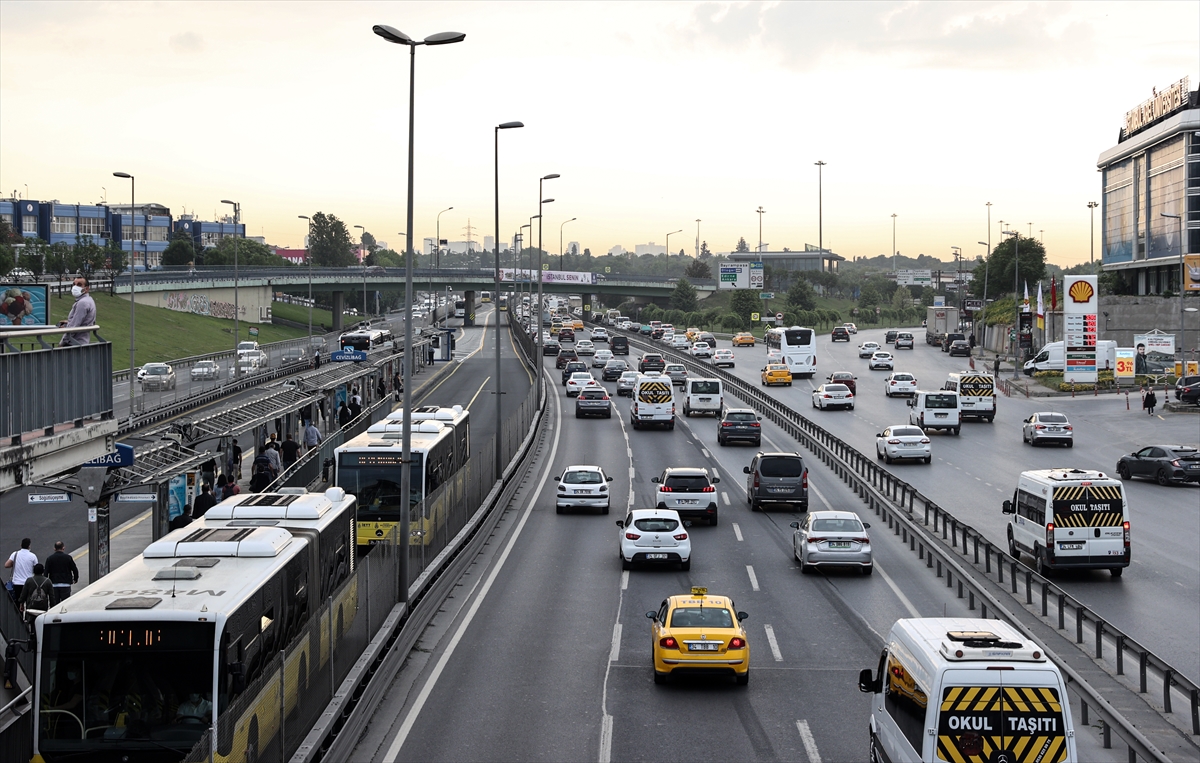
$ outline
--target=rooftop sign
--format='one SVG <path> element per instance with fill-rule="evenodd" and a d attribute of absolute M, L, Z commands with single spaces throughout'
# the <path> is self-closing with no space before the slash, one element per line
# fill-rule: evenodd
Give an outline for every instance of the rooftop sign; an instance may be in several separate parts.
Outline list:
<path fill-rule="evenodd" d="M 1124 130 L 1126 138 L 1158 119 L 1186 107 L 1189 102 L 1189 80 L 1186 76 L 1162 91 L 1153 90 L 1153 97 L 1134 108 L 1126 112 L 1124 120 Z"/>

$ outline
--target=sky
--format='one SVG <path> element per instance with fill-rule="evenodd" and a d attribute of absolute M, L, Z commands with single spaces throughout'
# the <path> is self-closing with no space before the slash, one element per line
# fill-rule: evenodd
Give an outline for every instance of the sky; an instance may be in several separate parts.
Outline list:
<path fill-rule="evenodd" d="M 953 245 L 974 258 L 988 241 L 999 243 L 1000 222 L 1043 239 L 1050 261 L 1066 266 L 1089 259 L 1090 201 L 1099 201 L 1098 154 L 1115 145 L 1125 112 L 1184 76 L 1200 87 L 1200 2 L 812 2 L 768 3 L 500 2 L 3 2 L 0 6 L 0 194 L 71 203 L 128 202 L 130 186 L 113 171 L 137 175 L 137 199 L 213 220 L 225 198 L 239 201 L 248 232 L 279 246 L 301 246 L 306 224 L 296 216 L 323 210 L 402 249 L 407 199 L 408 49 L 373 35 L 372 24 L 389 24 L 418 39 L 443 31 L 464 32 L 463 43 L 416 49 L 414 230 L 417 243 L 432 235 L 441 209 L 441 237 L 461 241 L 469 222 L 477 238 L 495 234 L 494 125 L 519 119 L 526 127 L 499 134 L 500 240 L 508 241 L 537 209 L 539 176 L 559 173 L 545 184 L 543 247 L 556 254 L 560 235 L 600 255 L 613 246 L 670 241 L 671 250 L 694 253 L 697 227 L 714 252 L 730 251 L 741 236 L 754 248 L 760 235 L 772 251 L 820 243 L 847 258 L 882 254 L 897 251 L 950 259 Z"/>

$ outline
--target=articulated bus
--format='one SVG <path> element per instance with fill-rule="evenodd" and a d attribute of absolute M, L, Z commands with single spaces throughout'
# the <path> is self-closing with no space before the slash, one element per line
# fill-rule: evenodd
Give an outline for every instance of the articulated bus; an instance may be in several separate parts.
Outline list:
<path fill-rule="evenodd" d="M 465 300 L 456 300 L 454 304 L 454 317 L 459 318 L 466 318 L 466 304 Z"/>
<path fill-rule="evenodd" d="M 352 575 L 356 560 L 353 543 L 356 498 L 335 487 L 322 494 L 296 492 L 236 495 L 209 510 L 204 517 L 148 545 L 142 554 L 67 599 L 36 620 L 37 662 L 34 691 L 35 761 L 177 761 L 184 758 L 209 728 L 220 729 L 212 753 L 216 761 L 258 760 L 274 745 L 283 718 L 301 702 L 300 688 L 317 679 L 360 610 L 357 585 L 341 587 Z M 333 594 L 336 629 L 304 627 Z M 288 652 L 281 669 L 276 655 Z M 279 682 L 286 675 L 284 697 Z"/>
<path fill-rule="evenodd" d="M 796 326 L 788 328 L 773 328 L 767 331 L 764 339 L 767 349 L 767 361 L 771 363 L 785 363 L 789 368 L 793 376 L 801 376 L 812 377 L 817 371 L 816 333 L 813 329 Z"/>
<path fill-rule="evenodd" d="M 382 346 L 393 339 L 392 331 L 385 329 L 366 329 L 342 334 L 339 338 L 340 347 L 350 347 L 360 351 L 368 352 Z"/>
<path fill-rule="evenodd" d="M 437 421 L 453 428 L 455 443 L 455 471 L 465 465 L 470 457 L 470 412 L 459 404 L 449 407 L 441 407 L 433 405 L 415 407 L 411 412 L 411 422 Z M 372 426 L 369 432 L 384 432 L 376 435 L 382 439 L 399 438 L 403 431 L 399 428 L 377 429 L 382 422 Z M 388 414 L 385 421 L 389 424 L 401 424 L 403 420 L 403 410 L 397 410 Z"/>

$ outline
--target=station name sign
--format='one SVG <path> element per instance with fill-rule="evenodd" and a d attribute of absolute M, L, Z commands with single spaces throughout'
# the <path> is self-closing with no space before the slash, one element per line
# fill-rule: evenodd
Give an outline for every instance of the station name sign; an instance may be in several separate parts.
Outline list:
<path fill-rule="evenodd" d="M 1189 100 L 1189 80 L 1186 76 L 1162 91 L 1155 91 L 1154 96 L 1136 107 L 1126 112 L 1124 120 L 1124 128 L 1126 136 L 1131 135 L 1152 122 L 1175 111 L 1187 107 Z"/>

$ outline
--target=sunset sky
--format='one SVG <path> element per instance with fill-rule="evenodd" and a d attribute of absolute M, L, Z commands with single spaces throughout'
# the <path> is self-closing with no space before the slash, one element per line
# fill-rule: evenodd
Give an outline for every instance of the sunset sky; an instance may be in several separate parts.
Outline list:
<path fill-rule="evenodd" d="M 417 49 L 415 219 L 417 241 L 431 235 L 442 208 L 442 237 L 460 240 L 469 218 L 478 238 L 493 234 L 493 125 L 515 119 L 527 127 L 500 135 L 501 239 L 507 241 L 537 208 L 537 178 L 552 172 L 563 177 L 546 183 L 545 249 L 557 253 L 560 222 L 575 216 L 564 237 L 598 253 L 671 237 L 671 249 L 693 252 L 697 226 L 713 251 L 729 251 L 740 235 L 757 244 L 759 206 L 764 206 L 763 239 L 774 250 L 818 242 L 817 160 L 824 160 L 824 245 L 847 257 L 889 253 L 895 212 L 898 251 L 950 259 L 951 245 L 974 257 L 988 238 L 986 201 L 992 202 L 992 242 L 999 242 L 1000 219 L 1044 237 L 1050 260 L 1066 266 L 1089 258 L 1089 202 L 1100 198 L 1096 156 L 1115 144 L 1124 112 L 1184 76 L 1200 87 L 1200 3 L 914 3 L 623 3 L 15 2 L 0 2 L 0 194 L 83 203 L 128 202 L 129 184 L 111 176 L 118 169 L 138 176 L 138 199 L 212 219 L 226 197 L 240 201 L 249 232 L 279 246 L 299 246 L 306 228 L 296 216 L 324 210 L 401 249 L 406 206 L 408 50 L 372 35 L 371 24 L 390 24 L 418 38 L 449 29 L 467 33 L 463 44 Z"/>

